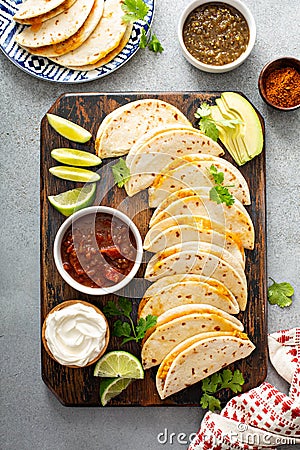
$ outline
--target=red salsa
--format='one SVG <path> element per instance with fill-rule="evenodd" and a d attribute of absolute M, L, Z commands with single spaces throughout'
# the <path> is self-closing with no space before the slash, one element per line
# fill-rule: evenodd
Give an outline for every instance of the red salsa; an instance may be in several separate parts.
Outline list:
<path fill-rule="evenodd" d="M 96 215 L 92 214 L 81 217 L 67 230 L 63 238 L 61 248 L 61 254 L 63 266 L 70 276 L 82 285 L 94 288 L 104 287 L 108 287 L 116 284 L 123 280 L 130 272 L 133 267 L 136 257 L 136 242 L 132 232 L 127 224 L 114 216 L 104 213 L 97 213 Z"/>

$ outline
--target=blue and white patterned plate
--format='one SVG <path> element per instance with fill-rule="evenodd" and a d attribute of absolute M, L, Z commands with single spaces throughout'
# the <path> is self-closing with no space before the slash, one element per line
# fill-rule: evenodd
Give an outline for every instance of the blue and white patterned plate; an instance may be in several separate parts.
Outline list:
<path fill-rule="evenodd" d="M 32 55 L 25 50 L 18 46 L 14 39 L 15 35 L 24 29 L 24 25 L 18 24 L 12 19 L 16 12 L 22 0 L 0 0 L 1 9 L 0 16 L 0 46 L 5 55 L 19 68 L 33 76 L 48 81 L 63 83 L 79 83 L 91 81 L 105 76 L 116 70 L 123 65 L 138 51 L 140 37 L 143 27 L 147 33 L 153 20 L 154 12 L 154 0 L 144 0 L 149 8 L 148 14 L 145 19 L 146 23 L 142 21 L 135 22 L 133 28 L 130 39 L 122 51 L 111 61 L 107 64 L 97 69 L 90 71 L 78 71 L 65 68 L 45 58 Z"/>

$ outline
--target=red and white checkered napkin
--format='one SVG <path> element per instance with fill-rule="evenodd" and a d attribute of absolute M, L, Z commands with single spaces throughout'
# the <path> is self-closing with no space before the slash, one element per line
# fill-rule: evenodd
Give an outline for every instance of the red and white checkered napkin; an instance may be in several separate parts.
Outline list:
<path fill-rule="evenodd" d="M 230 400 L 220 414 L 208 412 L 202 421 L 200 429 L 188 450 L 225 450 L 238 449 L 245 450 L 276 449 L 278 445 L 291 444 L 300 444 L 300 327 L 289 330 L 285 330 L 269 335 L 268 339 L 270 360 L 275 368 L 282 377 L 292 385 L 288 396 L 280 392 L 274 387 L 266 382 L 255 388 Z"/>

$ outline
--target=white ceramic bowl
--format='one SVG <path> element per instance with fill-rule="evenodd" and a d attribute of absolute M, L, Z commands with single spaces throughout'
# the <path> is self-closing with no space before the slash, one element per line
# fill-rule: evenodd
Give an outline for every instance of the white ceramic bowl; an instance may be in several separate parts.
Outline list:
<path fill-rule="evenodd" d="M 129 283 L 133 279 L 139 268 L 142 261 L 143 249 L 142 240 L 139 231 L 131 219 L 123 213 L 113 208 L 102 206 L 92 206 L 83 209 L 75 213 L 65 220 L 57 232 L 53 248 L 55 264 L 62 278 L 73 288 L 83 293 L 91 295 L 104 295 L 118 291 Z M 112 286 L 100 288 L 92 288 L 81 284 L 71 277 L 63 267 L 61 255 L 61 243 L 66 231 L 75 221 L 84 216 L 99 213 L 97 212 L 109 214 L 119 219 L 127 225 L 132 232 L 136 242 L 137 249 L 135 262 L 130 273 L 126 276 L 118 283 Z"/>
<path fill-rule="evenodd" d="M 243 15 L 247 22 L 250 34 L 248 46 L 245 52 L 233 62 L 220 66 L 206 64 L 202 63 L 191 55 L 188 51 L 183 40 L 183 26 L 188 16 L 193 10 L 202 5 L 210 3 L 216 3 L 215 1 L 203 0 L 193 0 L 184 10 L 180 18 L 178 26 L 178 36 L 180 45 L 184 56 L 190 63 L 199 69 L 206 72 L 217 73 L 227 72 L 236 68 L 244 62 L 252 50 L 256 39 L 256 25 L 252 14 L 246 5 L 239 0 L 232 0 L 218 1 L 218 3 L 223 3 L 235 8 Z"/>

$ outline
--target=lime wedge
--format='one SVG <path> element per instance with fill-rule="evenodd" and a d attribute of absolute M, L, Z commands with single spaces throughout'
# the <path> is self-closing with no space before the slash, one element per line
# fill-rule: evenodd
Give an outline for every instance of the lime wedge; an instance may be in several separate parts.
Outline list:
<path fill-rule="evenodd" d="M 102 162 L 100 158 L 94 154 L 84 151 L 68 148 L 56 148 L 51 151 L 51 155 L 55 160 L 64 164 L 75 166 L 89 167 L 98 165 Z"/>
<path fill-rule="evenodd" d="M 101 381 L 100 386 L 100 396 L 101 404 L 104 406 L 113 398 L 117 396 L 128 387 L 132 380 L 131 379 L 121 378 L 114 378 L 112 379 L 106 379 Z"/>
<path fill-rule="evenodd" d="M 75 167 L 60 166 L 56 166 L 49 169 L 50 173 L 59 178 L 66 180 L 80 182 L 94 182 L 99 181 L 100 177 L 98 173 L 88 170 Z"/>
<path fill-rule="evenodd" d="M 82 188 L 78 188 L 66 191 L 62 193 L 55 196 L 48 196 L 48 199 L 52 206 L 65 216 L 69 216 L 75 212 L 79 210 L 92 205 L 94 201 L 96 192 L 96 183 L 92 183 L 87 185 Z"/>
<path fill-rule="evenodd" d="M 144 372 L 141 364 L 139 360 L 133 355 L 127 352 L 123 351 L 112 351 L 103 356 L 97 363 L 94 370 L 94 376 L 113 378 L 117 377 L 121 378 L 144 379 Z"/>
<path fill-rule="evenodd" d="M 90 140 L 92 136 L 91 133 L 82 127 L 62 117 L 52 114 L 46 114 L 49 123 L 55 131 L 57 131 L 59 134 L 68 139 L 80 143 L 85 143 Z"/>

